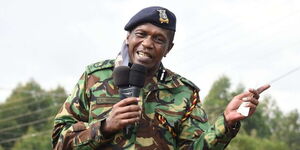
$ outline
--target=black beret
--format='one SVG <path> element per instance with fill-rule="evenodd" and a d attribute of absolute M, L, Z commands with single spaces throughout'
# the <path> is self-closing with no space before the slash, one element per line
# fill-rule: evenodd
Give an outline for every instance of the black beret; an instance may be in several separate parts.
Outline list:
<path fill-rule="evenodd" d="M 125 26 L 124 29 L 127 31 L 131 31 L 136 27 L 144 23 L 150 23 L 156 26 L 169 30 L 175 31 L 176 29 L 176 17 L 172 12 L 165 8 L 157 6 L 151 6 L 153 7 L 148 7 L 143 9 L 133 16 Z"/>

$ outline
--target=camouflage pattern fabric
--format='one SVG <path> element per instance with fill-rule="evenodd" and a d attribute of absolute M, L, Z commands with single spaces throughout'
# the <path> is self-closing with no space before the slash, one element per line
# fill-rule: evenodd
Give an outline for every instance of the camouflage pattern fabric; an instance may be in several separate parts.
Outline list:
<path fill-rule="evenodd" d="M 89 150 L 97 149 L 110 150 L 124 149 L 131 150 L 143 149 L 147 150 L 190 149 L 200 150 L 203 149 L 224 149 L 231 139 L 236 135 L 238 130 L 231 130 L 226 127 L 223 114 L 217 118 L 215 123 L 211 126 L 207 121 L 207 117 L 201 105 L 198 94 L 199 90 L 192 82 L 166 69 L 166 76 L 164 81 L 158 81 L 159 77 L 159 73 L 141 90 L 140 97 L 141 101 L 138 103 L 143 107 L 141 119 L 135 126 L 133 130 L 133 134 L 128 139 L 124 136 L 123 131 L 120 131 L 111 138 L 107 139 L 102 136 L 100 129 L 101 123 L 108 115 L 113 105 L 119 101 L 119 97 L 118 88 L 116 87 L 112 78 L 112 74 L 114 67 L 114 60 L 107 60 L 102 62 L 96 63 L 88 66 L 75 87 L 72 93 L 65 102 L 55 118 L 52 137 L 53 149 L 62 150 L 76 149 Z"/>

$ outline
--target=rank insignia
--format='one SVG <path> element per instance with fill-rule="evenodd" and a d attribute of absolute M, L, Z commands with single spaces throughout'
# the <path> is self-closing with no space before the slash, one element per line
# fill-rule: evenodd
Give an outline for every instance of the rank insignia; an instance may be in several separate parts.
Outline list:
<path fill-rule="evenodd" d="M 164 23 L 168 24 L 169 22 L 169 20 L 166 13 L 166 10 L 160 9 L 156 11 L 160 12 L 159 13 L 159 18 L 160 16 L 159 20 L 161 24 Z"/>

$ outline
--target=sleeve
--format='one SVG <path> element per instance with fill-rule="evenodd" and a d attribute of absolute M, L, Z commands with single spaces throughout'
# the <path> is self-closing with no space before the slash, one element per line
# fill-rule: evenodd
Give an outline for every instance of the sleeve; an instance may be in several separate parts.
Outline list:
<path fill-rule="evenodd" d="M 225 120 L 224 115 L 220 115 L 216 120 L 214 124 L 208 124 L 207 117 L 203 109 L 198 95 L 198 91 L 194 90 L 191 100 L 190 106 L 188 112 L 187 111 L 188 117 L 183 118 L 181 126 L 181 132 L 179 136 L 179 142 L 178 142 L 180 149 L 192 149 L 199 150 L 197 149 L 206 150 L 220 150 L 225 149 L 231 140 L 231 139 L 235 137 L 239 130 L 240 122 L 238 122 L 234 128 L 228 128 Z"/>
<path fill-rule="evenodd" d="M 89 101 L 87 97 L 87 93 L 88 91 L 86 87 L 88 75 L 86 71 L 80 79 L 73 90 L 71 95 L 67 99 L 64 103 L 62 107 L 54 119 L 54 128 L 52 134 L 52 145 L 53 149 L 58 150 L 81 149 L 89 150 L 94 149 L 100 145 L 112 140 L 104 138 L 100 131 L 101 123 L 105 119 L 95 121 L 90 123 L 88 122 L 89 118 Z"/>

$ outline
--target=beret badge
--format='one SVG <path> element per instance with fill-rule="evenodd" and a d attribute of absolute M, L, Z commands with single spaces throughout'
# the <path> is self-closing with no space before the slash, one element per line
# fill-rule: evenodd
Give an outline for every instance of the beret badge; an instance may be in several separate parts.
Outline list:
<path fill-rule="evenodd" d="M 168 15 L 167 17 L 166 10 L 162 9 L 158 9 L 157 11 L 159 12 L 159 20 L 161 24 L 165 23 L 168 24 L 169 22 Z"/>
<path fill-rule="evenodd" d="M 176 15 L 167 9 L 159 6 L 150 6 L 152 7 L 148 7 L 141 10 L 132 17 L 125 26 L 124 29 L 127 31 L 131 31 L 141 24 L 150 23 L 158 27 L 169 30 L 174 31 L 176 31 Z"/>

